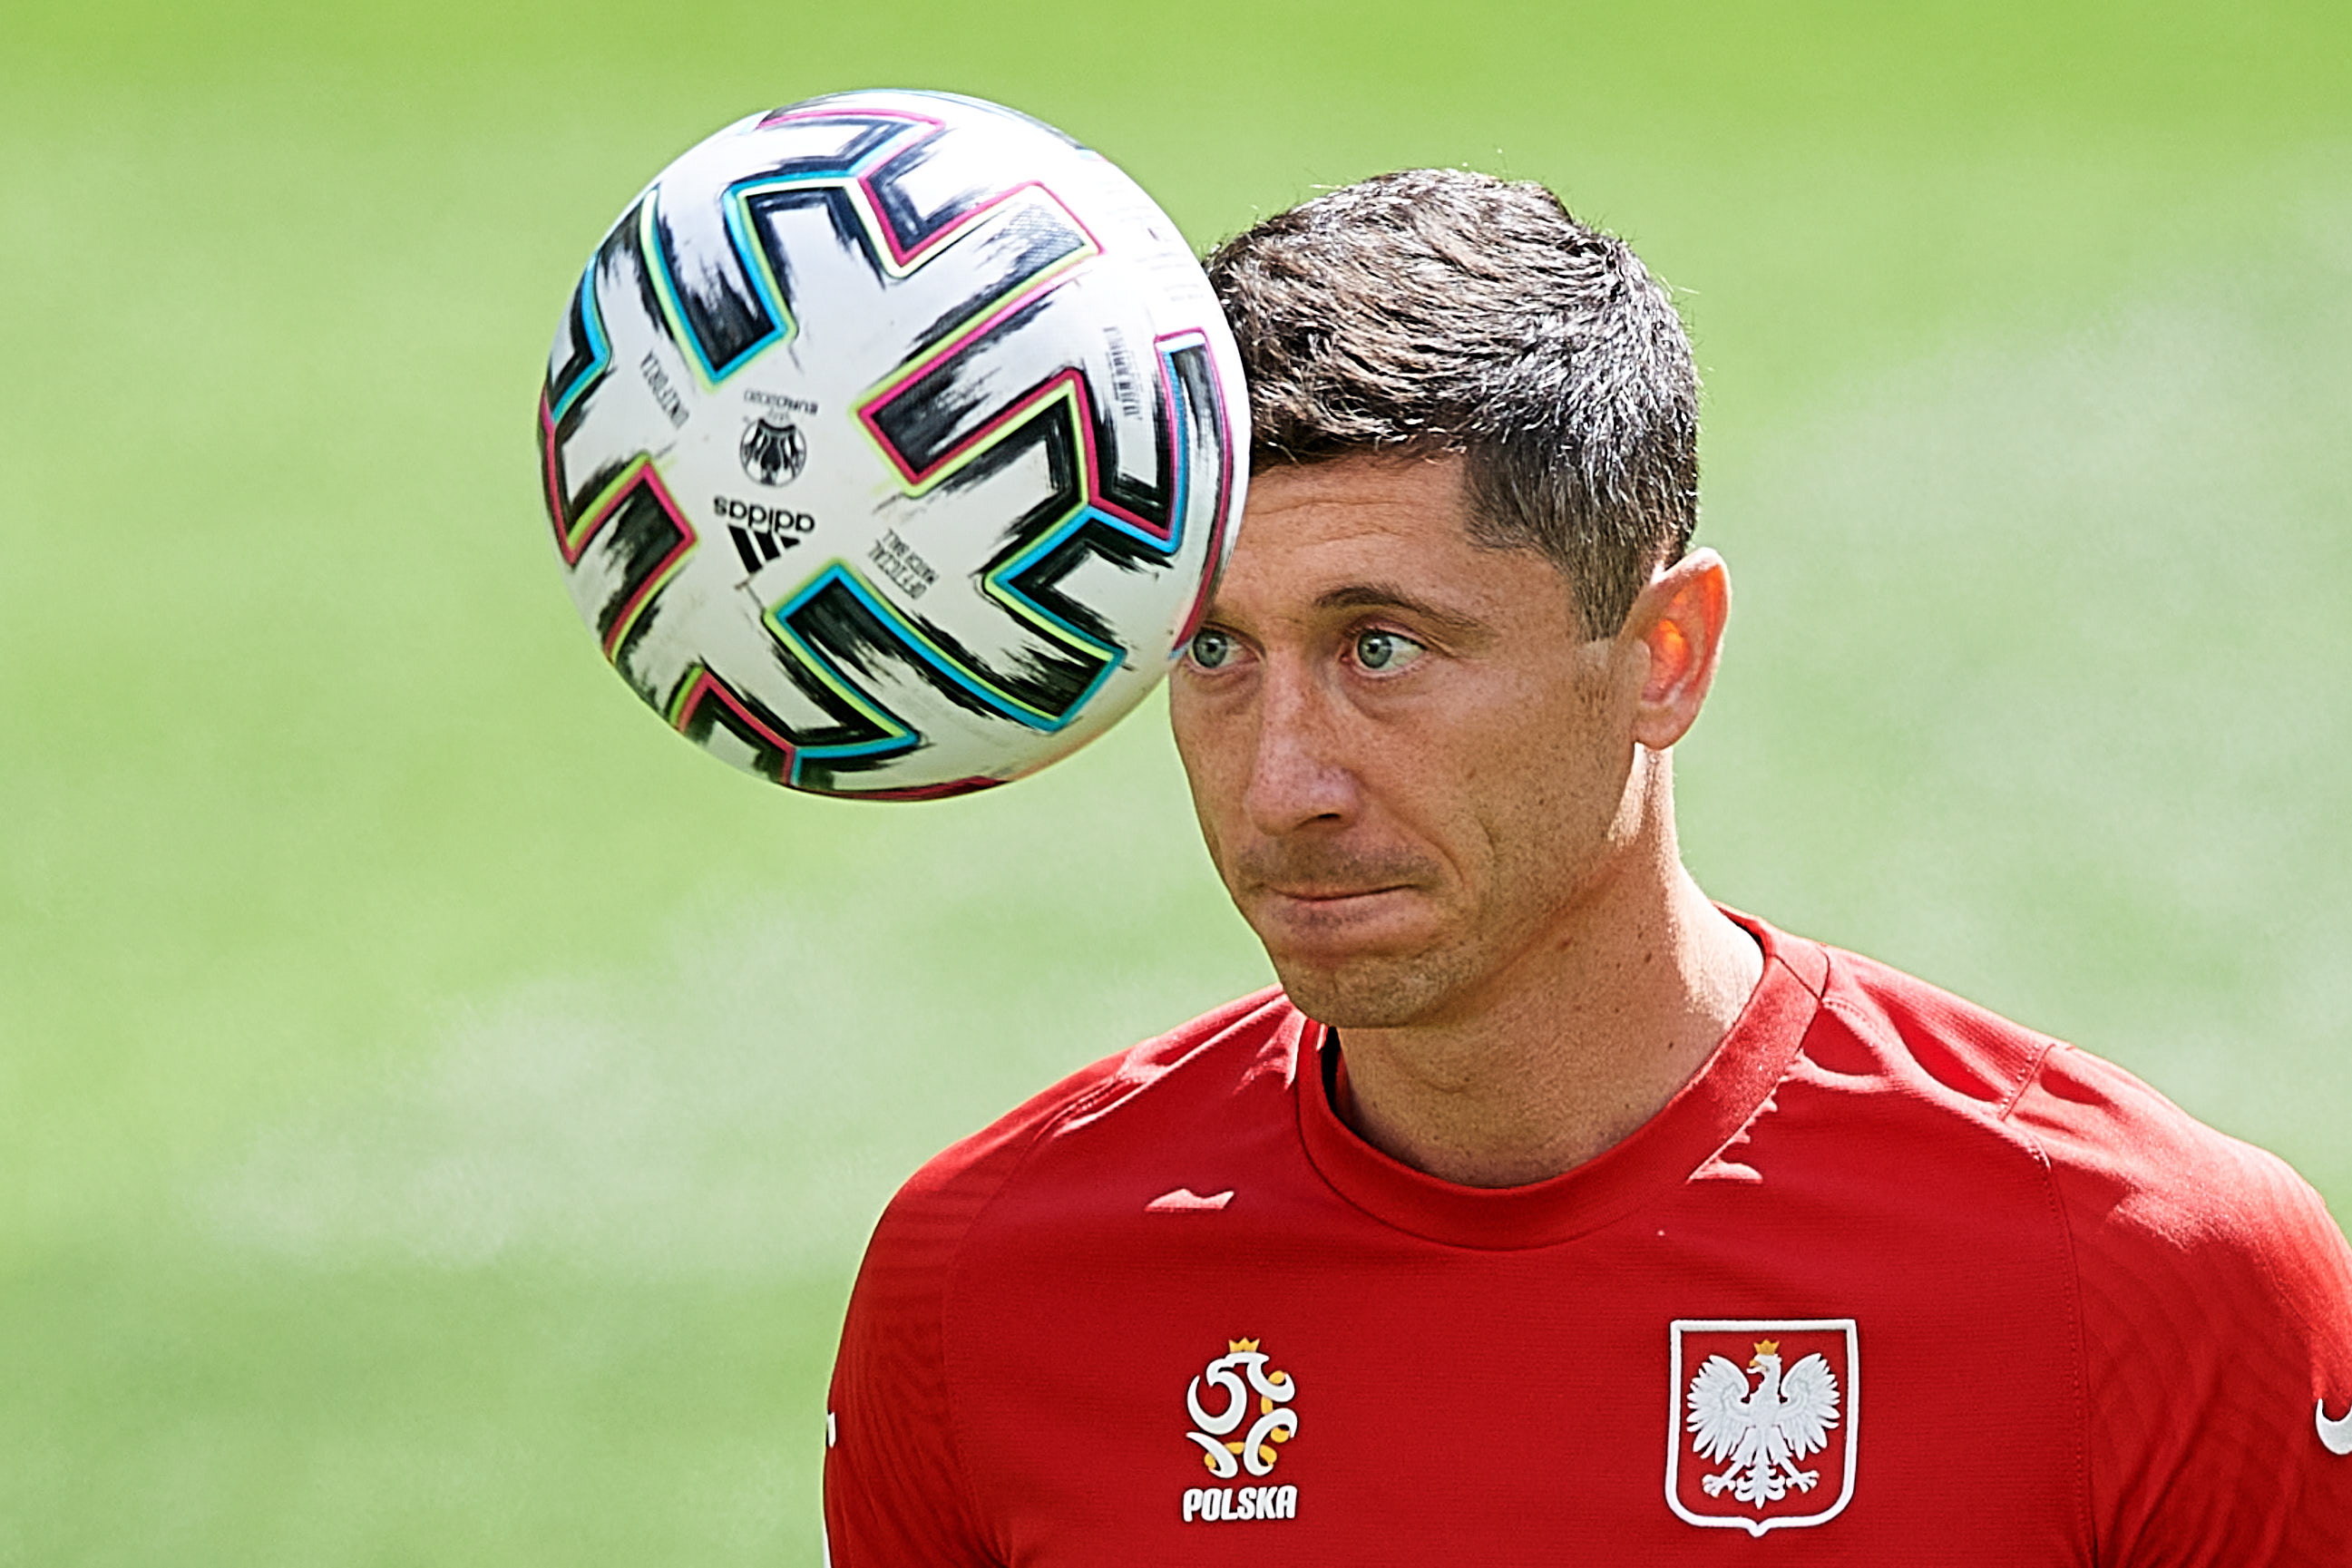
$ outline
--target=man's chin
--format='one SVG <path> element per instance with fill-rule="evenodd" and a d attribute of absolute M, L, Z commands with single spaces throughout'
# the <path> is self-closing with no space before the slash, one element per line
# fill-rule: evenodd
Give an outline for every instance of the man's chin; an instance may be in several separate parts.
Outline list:
<path fill-rule="evenodd" d="M 1460 977 L 1438 955 L 1427 953 L 1389 956 L 1359 954 L 1342 958 L 1276 952 L 1269 947 L 1269 956 L 1289 998 L 1307 1016 L 1331 1028 L 1365 1030 L 1409 1027 L 1440 1010 L 1458 988 Z"/>

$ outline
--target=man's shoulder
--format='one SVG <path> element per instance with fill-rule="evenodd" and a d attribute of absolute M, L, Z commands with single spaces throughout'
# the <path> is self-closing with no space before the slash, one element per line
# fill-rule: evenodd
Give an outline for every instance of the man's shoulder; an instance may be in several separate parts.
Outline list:
<path fill-rule="evenodd" d="M 1843 949 L 1825 948 L 1821 1015 L 1828 1029 L 1815 1028 L 1806 1044 L 1814 1059 L 1872 1078 L 1899 1082 L 1913 1093 L 1948 1109 L 1998 1120 L 2009 1117 L 2060 1041 L 1885 964 Z M 1859 1057 L 1839 1051 L 1841 1035 L 1863 1050 Z"/>
<path fill-rule="evenodd" d="M 1286 1092 L 1302 1019 L 1277 987 L 1239 998 L 1076 1071 L 929 1160 L 901 1188 L 887 1210 L 876 1242 L 917 1232 L 938 1243 L 954 1240 L 1043 1153 L 1077 1145 L 1095 1155 L 1139 1165 L 1205 1118 L 1216 1117 L 1239 1095 Z"/>
<path fill-rule="evenodd" d="M 2131 1321 L 2135 1332 L 2241 1347 L 2262 1338 L 2298 1343 L 2314 1334 L 2341 1348 L 2352 1323 L 2342 1320 L 2352 1302 L 2352 1251 L 2319 1195 L 2281 1157 L 2206 1125 L 2126 1070 L 2085 1051 L 2065 1046 L 2051 1052 L 2011 1117 L 2048 1157 L 2066 1210 L 2090 1315 Z"/>
<path fill-rule="evenodd" d="M 2257 1301 L 2295 1315 L 2306 1305 L 2331 1310 L 2352 1295 L 2352 1255 L 2321 1199 L 2282 1158 L 2201 1123 L 2130 1071 L 2087 1051 L 2028 1028 L 1872 959 L 1832 950 L 1822 1010 L 1876 1046 L 1917 1091 L 2015 1139 L 2020 1155 L 2045 1166 L 2086 1291 L 2101 1296 L 2199 1293 L 2217 1306 L 2234 1293 L 2238 1311 Z"/>

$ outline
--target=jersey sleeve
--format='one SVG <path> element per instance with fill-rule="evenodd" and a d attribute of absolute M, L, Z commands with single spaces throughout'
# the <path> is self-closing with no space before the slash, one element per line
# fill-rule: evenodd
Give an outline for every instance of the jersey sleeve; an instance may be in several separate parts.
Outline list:
<path fill-rule="evenodd" d="M 985 1548 L 957 1450 L 944 1345 L 944 1281 L 961 1230 L 955 1206 L 909 1184 L 880 1220 L 851 1297 L 828 1398 L 824 1499 L 827 1568 L 977 1568 L 999 1561 Z"/>
<path fill-rule="evenodd" d="M 2319 1418 L 2352 1406 L 2352 1250 L 2316 1194 L 2277 1158 L 2199 1125 L 2127 1073 L 2076 1051 L 2055 1050 L 2014 1113 L 2050 1154 L 2076 1259 L 2088 1427 L 2084 1447 L 2099 1563 L 2108 1568 L 2340 1568 L 2352 1563 L 2352 1455 L 2337 1455 L 2324 1439 Z"/>
<path fill-rule="evenodd" d="M 1040 1134 L 1060 1117 L 1082 1107 L 1114 1077 L 1123 1060 L 1116 1056 L 1084 1069 L 929 1162 L 898 1193 L 876 1228 L 852 1292 L 828 1397 L 823 1494 L 828 1568 L 982 1568 L 1006 1561 L 970 1483 L 957 1431 L 955 1367 L 949 1322 L 955 1265 L 976 1219 L 1015 1172 Z"/>

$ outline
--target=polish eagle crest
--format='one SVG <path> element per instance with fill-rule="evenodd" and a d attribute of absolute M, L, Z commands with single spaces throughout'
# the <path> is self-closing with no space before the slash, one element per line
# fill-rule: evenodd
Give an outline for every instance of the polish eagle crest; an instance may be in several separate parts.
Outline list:
<path fill-rule="evenodd" d="M 1687 1427 L 1695 1452 L 1709 1464 L 1724 1463 L 1722 1470 L 1703 1477 L 1700 1484 L 1708 1497 L 1730 1496 L 1759 1511 L 1786 1496 L 1790 1488 L 1810 1492 L 1821 1479 L 1817 1469 L 1801 1468 L 1800 1461 L 1825 1448 L 1839 1420 L 1840 1392 L 1836 1375 L 1822 1354 L 1808 1354 L 1784 1370 L 1778 1340 L 1754 1341 L 1754 1354 L 1745 1371 L 1724 1354 L 1710 1355 L 1692 1377 L 1685 1397 Z"/>

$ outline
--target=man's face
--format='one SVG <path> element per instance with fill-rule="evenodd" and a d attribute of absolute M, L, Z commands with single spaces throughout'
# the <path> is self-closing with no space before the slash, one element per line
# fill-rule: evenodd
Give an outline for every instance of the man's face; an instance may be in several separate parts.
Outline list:
<path fill-rule="evenodd" d="M 1517 964 L 1556 937 L 1564 915 L 1606 877 L 1634 837 L 1633 716 L 1643 670 L 1619 641 L 1585 639 L 1569 580 L 1538 552 L 1474 545 L 1466 529 L 1461 461 L 1354 458 L 1267 472 L 1253 481 L 1238 542 L 1203 625 L 1171 683 L 1173 727 L 1207 845 L 1236 904 L 1262 941 L 1291 997 L 1309 1015 L 1343 1029 L 1433 1023 L 1474 1011 Z"/>

